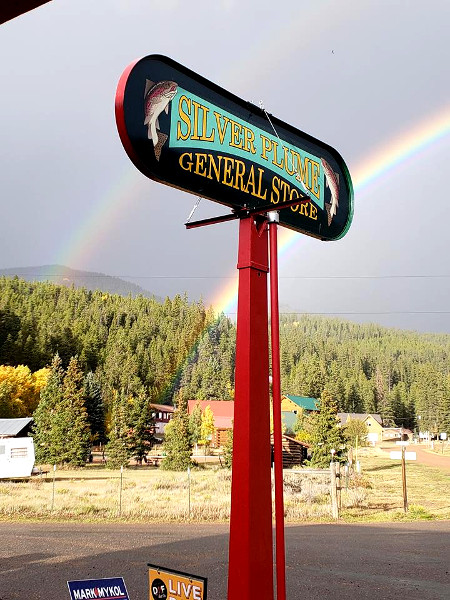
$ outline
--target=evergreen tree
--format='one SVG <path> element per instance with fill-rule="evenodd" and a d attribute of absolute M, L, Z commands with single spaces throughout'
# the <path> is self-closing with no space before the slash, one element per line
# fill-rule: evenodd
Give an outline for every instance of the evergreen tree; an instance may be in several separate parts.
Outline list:
<path fill-rule="evenodd" d="M 100 383 L 94 374 L 90 371 L 84 379 L 84 400 L 87 412 L 91 435 L 92 442 L 103 443 L 106 441 L 105 423 L 105 411 Z"/>
<path fill-rule="evenodd" d="M 113 397 L 111 416 L 111 425 L 109 435 L 109 440 L 105 449 L 108 467 L 114 468 L 118 468 L 122 466 L 127 466 L 129 461 L 128 438 L 127 411 L 127 398 L 123 391 L 120 393 L 115 393 Z"/>
<path fill-rule="evenodd" d="M 187 409 L 187 402 L 183 399 L 183 394 L 179 394 L 178 399 L 177 406 L 172 419 L 165 427 L 165 434 L 164 451 L 166 455 L 161 464 L 161 468 L 167 470 L 181 471 L 186 469 L 192 465 L 191 455 L 192 451 L 191 436 L 189 428 L 189 419 Z"/>
<path fill-rule="evenodd" d="M 336 402 L 326 388 L 322 393 L 320 399 L 320 410 L 315 420 L 314 429 L 312 436 L 312 445 L 313 449 L 311 459 L 311 465 L 316 467 L 323 468 L 328 467 L 332 457 L 331 450 L 335 449 L 334 459 L 340 461 L 344 461 L 344 454 L 345 442 L 342 430 L 338 423 Z"/>
<path fill-rule="evenodd" d="M 76 357 L 71 357 L 63 382 L 62 391 L 62 402 L 55 421 L 55 436 L 62 441 L 61 446 L 60 462 L 66 463 L 75 466 L 84 466 L 89 455 L 91 435 L 87 411 L 84 402 L 83 375 Z"/>
<path fill-rule="evenodd" d="M 153 429 L 154 424 L 152 412 L 149 401 L 144 391 L 141 391 L 139 395 L 133 399 L 130 417 L 129 452 L 131 456 L 135 457 L 137 461 L 141 462 L 151 448 L 154 440 Z"/>
<path fill-rule="evenodd" d="M 56 464 L 60 462 L 63 445 L 63 440 L 57 439 L 56 435 L 55 424 L 56 418 L 61 409 L 63 397 L 63 384 L 64 372 L 62 368 L 61 360 L 58 355 L 54 356 L 51 366 L 51 371 L 47 383 L 40 393 L 40 401 L 33 415 L 34 420 L 32 433 L 34 441 L 36 461 L 39 464 Z"/>

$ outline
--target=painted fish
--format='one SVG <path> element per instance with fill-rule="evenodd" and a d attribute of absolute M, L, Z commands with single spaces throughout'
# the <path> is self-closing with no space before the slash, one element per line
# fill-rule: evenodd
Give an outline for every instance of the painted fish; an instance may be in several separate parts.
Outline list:
<path fill-rule="evenodd" d="M 333 218 L 336 214 L 339 203 L 339 183 L 338 178 L 336 174 L 331 167 L 324 158 L 321 158 L 321 162 L 324 169 L 326 183 L 330 189 L 331 193 L 331 204 L 326 204 L 327 211 L 328 215 L 328 225 L 330 225 Z"/>
<path fill-rule="evenodd" d="M 173 99 L 177 92 L 177 84 L 172 81 L 161 81 L 156 84 L 150 80 L 146 80 L 146 85 L 144 95 L 144 115 L 145 113 L 144 125 L 148 125 L 148 138 L 153 140 L 155 148 L 158 143 L 157 127 L 159 130 L 159 123 L 158 119 L 160 114 L 164 111 L 168 114 L 168 108 L 169 102 Z"/>

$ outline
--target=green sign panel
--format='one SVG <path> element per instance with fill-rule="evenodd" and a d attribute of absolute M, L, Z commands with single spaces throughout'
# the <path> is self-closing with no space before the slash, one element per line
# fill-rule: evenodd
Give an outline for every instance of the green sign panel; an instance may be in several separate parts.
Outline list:
<path fill-rule="evenodd" d="M 268 114 L 262 109 L 242 100 L 166 57 L 151 55 L 129 66 L 120 79 L 116 96 L 116 117 L 120 137 L 129 156 L 136 166 L 150 178 L 212 200 L 237 210 L 244 208 L 251 209 L 268 206 L 275 211 L 284 202 L 304 199 L 298 204 L 280 210 L 280 224 L 300 232 L 325 240 L 340 239 L 350 227 L 353 211 L 353 192 L 350 176 L 344 161 L 334 149 Z"/>

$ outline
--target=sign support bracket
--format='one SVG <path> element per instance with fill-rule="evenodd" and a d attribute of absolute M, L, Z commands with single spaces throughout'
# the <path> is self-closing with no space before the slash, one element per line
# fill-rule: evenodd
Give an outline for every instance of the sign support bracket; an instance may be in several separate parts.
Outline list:
<path fill-rule="evenodd" d="M 269 213 L 275 210 L 276 211 L 306 203 L 312 201 L 309 196 L 302 197 L 287 201 L 276 205 L 270 204 L 260 207 L 251 209 L 251 208 L 238 209 L 229 214 L 223 215 L 216 217 L 191 222 L 188 220 L 185 224 L 186 229 L 191 229 L 213 224 L 231 221 L 232 220 L 241 219 L 258 215 Z"/>

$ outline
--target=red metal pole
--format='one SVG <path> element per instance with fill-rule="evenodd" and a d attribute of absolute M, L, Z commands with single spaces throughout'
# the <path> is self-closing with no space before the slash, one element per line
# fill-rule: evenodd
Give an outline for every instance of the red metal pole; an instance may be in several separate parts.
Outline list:
<path fill-rule="evenodd" d="M 268 327 L 267 278 L 268 266 L 268 238 L 266 221 L 249 217 L 240 220 L 238 264 L 239 274 L 239 284 L 236 353 L 234 432 L 229 555 L 228 600 L 273 600 L 272 512 L 271 499 L 270 405 L 269 390 Z"/>
<path fill-rule="evenodd" d="M 283 468 L 282 445 L 281 396 L 280 355 L 279 328 L 278 276 L 277 236 L 278 220 L 278 212 L 269 212 L 270 266 L 271 331 L 272 365 L 272 393 L 274 452 L 275 502 L 276 564 L 277 600 L 286 600 L 285 563 L 284 509 L 283 492 Z"/>

